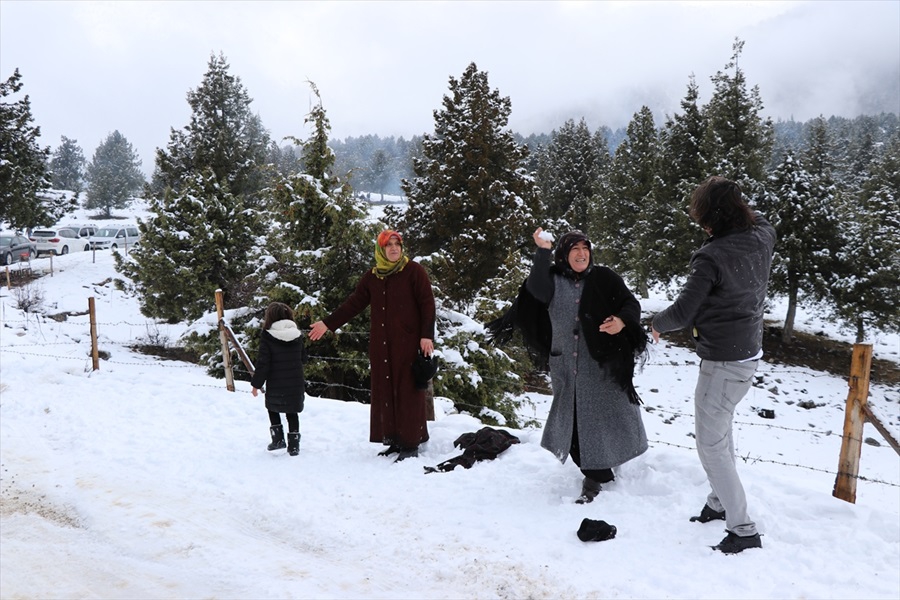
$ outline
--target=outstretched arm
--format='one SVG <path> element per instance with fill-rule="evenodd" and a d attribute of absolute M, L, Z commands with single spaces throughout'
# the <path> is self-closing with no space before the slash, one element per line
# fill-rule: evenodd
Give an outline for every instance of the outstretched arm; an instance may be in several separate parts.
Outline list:
<path fill-rule="evenodd" d="M 320 320 L 312 324 L 309 334 L 309 338 L 314 341 L 320 340 L 329 329 L 324 322 Z"/>

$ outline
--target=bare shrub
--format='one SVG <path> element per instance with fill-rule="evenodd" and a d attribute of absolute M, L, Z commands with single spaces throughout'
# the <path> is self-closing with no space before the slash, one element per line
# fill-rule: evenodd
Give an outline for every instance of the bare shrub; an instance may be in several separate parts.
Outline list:
<path fill-rule="evenodd" d="M 43 288 L 35 283 L 31 282 L 21 286 L 12 288 L 11 292 L 16 301 L 16 308 L 28 313 L 33 313 L 42 312 L 44 301 L 44 295 Z"/>

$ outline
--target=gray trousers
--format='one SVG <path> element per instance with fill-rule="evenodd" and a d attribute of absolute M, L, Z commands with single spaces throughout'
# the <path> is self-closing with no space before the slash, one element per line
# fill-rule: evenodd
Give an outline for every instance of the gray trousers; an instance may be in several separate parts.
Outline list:
<path fill-rule="evenodd" d="M 726 512 L 726 529 L 740 536 L 751 536 L 757 533 L 756 526 L 748 514 L 746 496 L 736 468 L 732 427 L 734 411 L 751 386 L 751 379 L 758 367 L 758 360 L 743 362 L 702 360 L 695 395 L 695 429 L 697 450 L 712 490 L 707 499 L 707 503 L 713 510 Z"/>

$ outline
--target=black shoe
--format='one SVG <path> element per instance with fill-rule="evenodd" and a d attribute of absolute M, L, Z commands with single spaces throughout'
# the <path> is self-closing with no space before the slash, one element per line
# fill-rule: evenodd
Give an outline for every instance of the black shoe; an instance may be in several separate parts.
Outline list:
<path fill-rule="evenodd" d="M 392 444 L 386 449 L 378 453 L 378 456 L 389 456 L 396 453 L 400 452 L 401 448 Z"/>
<path fill-rule="evenodd" d="M 581 494 L 579 498 L 575 500 L 575 504 L 584 504 L 591 503 L 601 490 L 601 483 L 587 477 L 584 477 Z"/>
<path fill-rule="evenodd" d="M 272 451 L 285 448 L 286 447 L 282 425 L 279 425 L 270 427 L 270 433 L 273 441 L 267 446 L 267 450 Z"/>
<path fill-rule="evenodd" d="M 616 527 L 601 520 L 593 520 L 585 518 L 582 522 L 577 534 L 580 540 L 584 542 L 595 541 L 602 541 L 614 538 L 617 532 Z"/>
<path fill-rule="evenodd" d="M 726 520 L 726 515 L 725 511 L 716 511 L 709 507 L 710 506 L 705 504 L 699 516 L 694 516 L 690 517 L 690 521 L 693 522 L 705 523 L 716 520 Z"/>
<path fill-rule="evenodd" d="M 418 457 L 418 448 L 413 448 L 411 449 L 403 449 L 399 450 L 398 456 L 394 462 L 399 462 L 404 460 L 408 458 L 413 458 Z"/>
<path fill-rule="evenodd" d="M 289 456 L 295 456 L 299 454 L 299 445 L 301 434 L 297 432 L 288 433 L 288 444 L 287 448 Z"/>
<path fill-rule="evenodd" d="M 732 532 L 728 532 L 726 537 L 717 545 L 711 547 L 715 550 L 718 550 L 725 554 L 735 554 L 751 548 L 762 548 L 761 538 L 758 533 L 752 536 L 741 537 Z"/>

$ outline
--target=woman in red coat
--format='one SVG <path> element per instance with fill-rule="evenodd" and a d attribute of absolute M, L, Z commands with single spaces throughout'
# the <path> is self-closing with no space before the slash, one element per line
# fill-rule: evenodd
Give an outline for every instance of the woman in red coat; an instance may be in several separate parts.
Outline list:
<path fill-rule="evenodd" d="M 375 247 L 376 266 L 364 274 L 351 295 L 329 316 L 312 324 L 309 338 L 315 342 L 329 330 L 335 331 L 370 305 L 371 311 L 369 354 L 371 369 L 370 441 L 388 446 L 380 455 L 398 454 L 397 461 L 418 455 L 418 446 L 429 439 L 426 422 L 425 391 L 416 387 L 412 366 L 420 351 L 425 357 L 432 356 L 435 324 L 435 305 L 431 284 L 424 268 L 404 255 L 401 235 L 395 231 L 387 230 L 378 235 Z"/>

